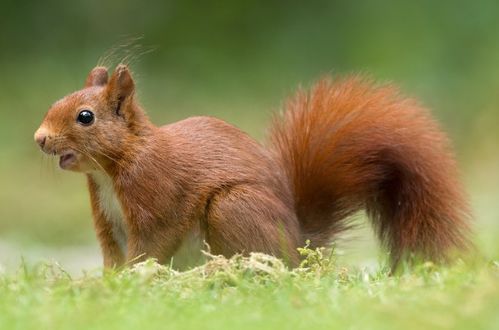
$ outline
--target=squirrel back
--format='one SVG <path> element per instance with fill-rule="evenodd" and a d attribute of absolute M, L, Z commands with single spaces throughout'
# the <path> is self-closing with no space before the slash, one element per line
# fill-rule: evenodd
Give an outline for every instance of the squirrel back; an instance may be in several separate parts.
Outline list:
<path fill-rule="evenodd" d="M 109 79 L 106 68 L 98 67 L 91 71 L 83 89 L 67 96 L 52 106 L 34 137 L 44 152 L 60 156 L 60 168 L 86 173 L 96 232 L 102 248 L 105 266 L 111 267 L 152 257 L 166 263 L 193 233 L 201 233 L 213 252 L 229 256 L 235 253 L 263 252 L 286 257 L 293 265 L 298 263 L 297 249 L 309 239 L 313 246 L 326 246 L 340 233 L 352 226 L 351 216 L 359 210 L 366 210 L 379 239 L 389 251 L 393 269 L 404 256 L 413 255 L 436 261 L 446 260 L 454 250 L 470 247 L 468 239 L 470 211 L 458 178 L 455 162 L 446 137 L 426 110 L 410 99 L 403 98 L 392 86 L 378 86 L 360 77 L 321 80 L 308 92 L 300 91 L 287 104 L 281 116 L 275 116 L 267 148 L 261 145 L 233 126 L 214 118 L 196 117 L 161 127 L 152 124 L 136 100 L 134 81 L 127 67 L 120 64 Z"/>

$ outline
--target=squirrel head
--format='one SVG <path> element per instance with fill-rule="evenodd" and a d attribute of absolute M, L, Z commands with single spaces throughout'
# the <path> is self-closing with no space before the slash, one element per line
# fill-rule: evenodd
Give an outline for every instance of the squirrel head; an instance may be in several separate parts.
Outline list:
<path fill-rule="evenodd" d="M 34 136 L 35 141 L 45 153 L 60 156 L 59 165 L 63 169 L 81 172 L 88 172 L 96 170 L 103 170 L 112 163 L 117 163 L 130 149 L 135 141 L 146 134 L 151 125 L 143 111 L 134 100 L 135 84 L 127 65 L 119 64 L 109 79 L 107 68 L 98 66 L 91 70 L 85 82 L 84 88 L 66 96 L 51 106 Z"/>

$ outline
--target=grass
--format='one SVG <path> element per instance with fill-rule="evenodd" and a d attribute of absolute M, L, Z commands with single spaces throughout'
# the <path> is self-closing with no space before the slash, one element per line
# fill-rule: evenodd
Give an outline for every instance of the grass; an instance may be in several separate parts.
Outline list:
<path fill-rule="evenodd" d="M 55 264 L 40 264 L 34 267 L 22 266 L 16 275 L 0 275 L 0 329 L 138 329 L 316 329 L 329 328 L 366 329 L 494 329 L 499 323 L 499 262 L 479 262 L 472 266 L 461 261 L 450 267 L 438 267 L 430 263 L 423 263 L 396 276 L 390 276 L 386 267 L 374 272 L 341 267 L 334 256 L 324 255 L 321 250 L 315 251 L 304 249 L 305 260 L 299 268 L 290 271 L 277 259 L 259 253 L 247 257 L 236 256 L 230 259 L 211 255 L 206 264 L 182 273 L 149 260 L 128 269 L 102 274 L 88 273 L 76 280 Z"/>

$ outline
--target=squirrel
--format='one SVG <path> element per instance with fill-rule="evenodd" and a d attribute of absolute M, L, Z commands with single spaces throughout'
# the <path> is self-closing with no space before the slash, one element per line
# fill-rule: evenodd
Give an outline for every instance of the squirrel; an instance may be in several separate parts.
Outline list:
<path fill-rule="evenodd" d="M 66 96 L 52 105 L 33 138 L 45 153 L 58 156 L 61 169 L 84 173 L 87 178 L 95 231 L 102 250 L 104 267 L 117 267 L 152 257 L 163 263 L 168 262 L 191 237 L 202 237 L 212 253 L 229 257 L 239 253 L 261 252 L 280 257 L 296 266 L 300 261 L 298 249 L 309 242 L 311 248 L 328 246 L 342 232 L 352 227 L 352 216 L 359 211 L 365 211 L 381 244 L 388 250 L 392 269 L 396 269 L 400 262 L 417 256 L 435 262 L 446 262 L 457 251 L 467 250 L 471 245 L 469 238 L 471 214 L 467 198 L 459 181 L 456 162 L 447 137 L 427 110 L 389 84 L 376 84 L 369 78 L 359 75 L 321 79 L 309 90 L 300 90 L 285 103 L 283 112 L 274 116 L 267 143 L 262 145 L 234 126 L 216 118 L 200 116 L 159 127 L 152 124 L 137 100 L 134 81 L 128 66 L 119 64 L 109 78 L 107 68 L 99 66 L 91 70 L 82 89 Z"/>

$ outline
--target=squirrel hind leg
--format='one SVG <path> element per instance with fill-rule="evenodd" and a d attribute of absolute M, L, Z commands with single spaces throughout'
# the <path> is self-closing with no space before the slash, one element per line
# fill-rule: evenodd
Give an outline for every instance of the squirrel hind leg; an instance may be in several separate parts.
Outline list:
<path fill-rule="evenodd" d="M 298 222 L 291 210 L 287 207 L 272 193 L 263 189 L 259 189 L 253 186 L 237 185 L 217 192 L 211 199 L 207 207 L 205 233 L 207 242 L 213 254 L 219 254 L 229 257 L 237 253 L 248 254 L 252 252 L 261 252 L 282 258 L 291 265 L 296 266 L 299 262 L 297 249 L 298 245 Z"/>

